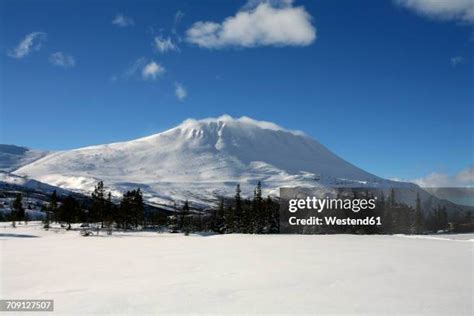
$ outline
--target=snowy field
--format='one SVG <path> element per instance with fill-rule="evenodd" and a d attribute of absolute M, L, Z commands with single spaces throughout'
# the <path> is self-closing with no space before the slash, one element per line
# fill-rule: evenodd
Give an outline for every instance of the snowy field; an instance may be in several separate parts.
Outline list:
<path fill-rule="evenodd" d="M 412 314 L 473 315 L 473 255 L 474 235 L 455 235 L 415 237 L 399 236 L 307 235 L 221 235 L 207 236 L 147 233 L 119 233 L 109 236 L 81 237 L 77 231 L 44 231 L 39 225 L 31 224 L 14 229 L 3 225 L 0 229 L 1 254 L 0 258 L 1 298 L 55 299 L 55 314 L 82 314 L 231 313 L 264 313 L 369 314 Z"/>

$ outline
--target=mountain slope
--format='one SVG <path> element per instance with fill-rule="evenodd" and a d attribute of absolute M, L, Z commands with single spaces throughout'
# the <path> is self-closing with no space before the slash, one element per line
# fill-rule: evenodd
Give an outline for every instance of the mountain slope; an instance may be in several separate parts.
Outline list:
<path fill-rule="evenodd" d="M 15 170 L 19 168 L 24 165 L 28 164 L 43 157 L 49 153 L 47 151 L 35 150 L 24 147 L 16 146 L 14 145 L 0 144 L 0 171 L 10 172 Z"/>
<path fill-rule="evenodd" d="M 232 194 L 236 184 L 241 183 L 244 193 L 250 193 L 257 182 L 262 181 L 268 193 L 282 186 L 309 186 L 335 184 L 376 186 L 390 182 L 368 173 L 333 154 L 321 144 L 301 133 L 287 130 L 272 123 L 256 121 L 245 117 L 234 119 L 228 116 L 201 120 L 188 120 L 170 130 L 147 137 L 135 140 L 53 153 L 18 169 L 15 173 L 25 175 L 43 182 L 69 189 L 84 191 L 90 191 L 98 180 L 102 180 L 117 194 L 129 188 L 140 187 L 149 201 L 162 204 L 173 199 L 188 199 L 203 203 L 219 194 Z"/>

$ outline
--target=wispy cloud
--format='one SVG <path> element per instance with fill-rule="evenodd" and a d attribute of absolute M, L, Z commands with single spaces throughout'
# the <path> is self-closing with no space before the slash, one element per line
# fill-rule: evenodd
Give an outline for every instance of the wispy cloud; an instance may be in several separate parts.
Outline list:
<path fill-rule="evenodd" d="M 307 46 L 314 42 L 316 38 L 316 29 L 312 24 L 312 16 L 301 6 L 295 8 L 291 0 L 270 0 L 266 1 L 251 1 L 233 16 L 228 17 L 219 23 L 208 21 L 200 21 L 195 23 L 186 31 L 187 41 L 202 47 L 216 49 L 230 46 L 239 47 L 278 46 Z"/>
<path fill-rule="evenodd" d="M 450 62 L 453 67 L 455 67 L 463 63 L 464 63 L 464 58 L 461 56 L 455 56 L 450 58 Z"/>
<path fill-rule="evenodd" d="M 474 0 L 394 0 L 396 4 L 407 8 L 419 14 L 435 19 L 460 21 L 470 23 L 474 23 Z"/>
<path fill-rule="evenodd" d="M 125 27 L 132 26 L 134 25 L 134 21 L 133 19 L 122 14 L 117 14 L 113 20 L 112 19 L 112 24 L 113 24 L 120 27 Z"/>
<path fill-rule="evenodd" d="M 140 57 L 129 65 L 129 66 L 122 75 L 121 77 L 124 79 L 127 79 L 134 76 L 143 69 L 147 62 L 146 58 L 142 57 Z"/>
<path fill-rule="evenodd" d="M 187 91 L 181 83 L 175 82 L 175 94 L 177 98 L 179 101 L 183 101 L 186 99 L 187 95 Z"/>
<path fill-rule="evenodd" d="M 422 178 L 411 180 L 411 182 L 415 183 L 423 187 L 459 187 L 474 186 L 474 165 L 471 165 L 455 174 L 451 175 L 445 173 L 433 172 Z"/>
<path fill-rule="evenodd" d="M 163 54 L 164 53 L 172 51 L 179 51 L 179 49 L 177 45 L 172 41 L 170 37 L 165 38 L 160 36 L 156 36 L 154 39 L 153 44 L 154 48 L 159 52 Z"/>
<path fill-rule="evenodd" d="M 70 55 L 63 52 L 56 52 L 52 54 L 51 54 L 49 58 L 49 60 L 53 65 L 65 68 L 70 68 L 75 66 L 75 61 L 74 57 Z"/>
<path fill-rule="evenodd" d="M 37 51 L 41 49 L 42 44 L 46 39 L 47 35 L 43 32 L 33 32 L 25 36 L 26 37 L 21 40 L 16 47 L 12 49 L 8 52 L 8 56 L 15 58 L 19 58 L 17 59 L 23 58 L 30 54 L 33 51 Z"/>
<path fill-rule="evenodd" d="M 174 34 L 175 33 L 184 16 L 185 15 L 183 11 L 179 10 L 175 13 L 174 17 L 173 30 Z"/>
<path fill-rule="evenodd" d="M 161 65 L 152 60 L 148 63 L 142 68 L 142 78 L 145 80 L 155 80 L 160 76 L 165 73 L 165 68 Z"/>
<path fill-rule="evenodd" d="M 162 65 L 158 63 L 153 60 L 150 60 L 144 57 L 140 57 L 131 63 L 122 74 L 112 76 L 111 80 L 114 81 L 123 80 L 127 80 L 133 78 L 143 80 L 155 80 L 166 72 L 166 69 Z"/>

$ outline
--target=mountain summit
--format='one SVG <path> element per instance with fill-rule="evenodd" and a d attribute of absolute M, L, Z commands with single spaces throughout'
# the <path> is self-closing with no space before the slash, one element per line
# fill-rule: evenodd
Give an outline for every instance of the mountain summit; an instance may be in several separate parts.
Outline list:
<path fill-rule="evenodd" d="M 268 192 L 283 186 L 315 186 L 332 184 L 377 185 L 388 181 L 373 175 L 353 165 L 334 154 L 318 142 L 300 132 L 285 129 L 273 123 L 254 120 L 248 117 L 234 118 L 226 115 L 221 117 L 198 120 L 190 119 L 167 131 L 131 141 L 108 144 L 52 153 L 15 171 L 15 173 L 28 176 L 46 183 L 73 190 L 89 192 L 98 180 L 102 180 L 114 193 L 119 194 L 127 189 L 139 187 L 144 191 L 145 198 L 150 202 L 161 204 L 171 200 L 189 199 L 198 202 L 204 202 L 208 199 L 221 194 L 233 194 L 235 184 L 240 183 L 244 193 L 250 193 L 257 182 L 261 181 Z"/>

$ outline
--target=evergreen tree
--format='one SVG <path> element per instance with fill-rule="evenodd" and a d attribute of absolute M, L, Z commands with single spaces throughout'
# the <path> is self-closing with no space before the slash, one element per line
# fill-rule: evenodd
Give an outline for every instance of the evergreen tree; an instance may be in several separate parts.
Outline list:
<path fill-rule="evenodd" d="M 109 235 L 112 233 L 112 228 L 115 216 L 115 206 L 112 201 L 111 192 L 108 192 L 107 198 L 105 206 L 105 211 L 104 218 L 105 226 Z"/>
<path fill-rule="evenodd" d="M 143 197 L 140 188 L 136 189 L 138 190 L 133 190 L 132 193 L 132 214 L 134 215 L 135 227 L 136 229 L 140 225 L 144 226 L 144 206 Z"/>
<path fill-rule="evenodd" d="M 46 208 L 46 216 L 48 220 L 48 223 L 46 228 L 49 228 L 49 222 L 50 220 L 54 220 L 58 221 L 57 217 L 58 209 L 58 199 L 57 195 L 56 190 L 54 190 L 50 198 L 50 200 L 48 205 Z"/>
<path fill-rule="evenodd" d="M 186 200 L 182 208 L 180 213 L 178 226 L 180 231 L 185 231 L 185 232 L 189 230 L 189 224 L 188 217 L 190 210 L 189 204 L 188 200 Z"/>
<path fill-rule="evenodd" d="M 269 219 L 269 224 L 268 222 L 269 227 L 268 232 L 273 234 L 278 233 L 279 233 L 280 229 L 280 218 L 279 205 L 273 202 L 273 200 L 268 195 L 266 203 L 268 209 Z"/>
<path fill-rule="evenodd" d="M 382 220 L 383 233 L 387 233 L 389 234 L 393 232 L 393 218 L 392 214 L 393 210 L 392 206 L 385 198 L 384 192 L 382 190 L 382 194 L 379 209 L 380 207 L 380 211 L 383 215 Z"/>
<path fill-rule="evenodd" d="M 117 218 L 117 221 L 122 228 L 126 229 L 133 225 L 136 229 L 140 225 L 144 226 L 144 204 L 142 194 L 140 189 L 128 191 L 124 194 L 119 206 Z"/>
<path fill-rule="evenodd" d="M 258 181 L 257 186 L 254 191 L 254 197 L 252 203 L 253 222 L 254 228 L 253 232 L 259 234 L 263 233 L 265 224 L 265 212 L 263 208 L 261 183 L 262 182 Z"/>
<path fill-rule="evenodd" d="M 415 232 L 417 233 L 421 233 L 423 230 L 423 222 L 424 222 L 422 209 L 421 206 L 421 202 L 419 192 L 417 192 L 416 202 L 415 211 Z"/>
<path fill-rule="evenodd" d="M 234 233 L 236 229 L 235 230 L 236 223 L 235 219 L 234 210 L 232 207 L 231 203 L 228 203 L 227 207 L 226 207 L 224 219 L 225 219 L 225 229 L 226 233 Z"/>
<path fill-rule="evenodd" d="M 95 187 L 94 190 L 91 195 L 92 199 L 91 216 L 92 221 L 96 222 L 100 222 L 102 229 L 104 226 L 104 217 L 105 209 L 106 205 L 105 192 L 103 181 L 99 181 Z"/>
<path fill-rule="evenodd" d="M 71 195 L 69 195 L 63 200 L 62 204 L 59 208 L 60 221 L 65 223 L 68 225 L 67 228 L 69 231 L 71 228 L 71 223 L 75 221 L 76 221 L 80 209 L 78 201 Z"/>
<path fill-rule="evenodd" d="M 48 206 L 47 205 L 43 205 L 42 208 L 42 212 L 46 213 L 45 214 L 43 221 L 43 228 L 47 229 L 45 230 L 49 229 L 50 225 L 50 215 L 48 210 Z"/>
<path fill-rule="evenodd" d="M 132 195 L 131 191 L 127 191 L 123 196 L 120 202 L 119 208 L 118 211 L 118 220 L 119 224 L 122 228 L 123 229 L 128 229 L 132 221 L 131 215 L 132 203 Z"/>
<path fill-rule="evenodd" d="M 22 204 L 22 197 L 20 193 L 16 194 L 15 198 L 12 204 L 12 210 L 11 214 L 12 220 L 12 226 L 16 228 L 16 221 L 20 221 L 25 219 L 25 210 Z"/>
<path fill-rule="evenodd" d="M 221 199 L 220 201 L 217 209 L 213 211 L 211 221 L 211 229 L 215 232 L 220 233 L 224 233 L 225 231 L 225 218 L 224 220 L 225 212 L 225 208 L 224 199 Z"/>
<path fill-rule="evenodd" d="M 241 193 L 240 184 L 237 184 L 236 188 L 235 199 L 234 223 L 234 232 L 241 232 L 242 230 L 242 204 Z"/>
<path fill-rule="evenodd" d="M 242 217 L 241 224 L 242 222 L 241 228 L 241 232 L 244 233 L 249 234 L 253 232 L 253 220 L 251 203 L 250 201 L 246 199 L 246 200 L 242 201 Z"/>

